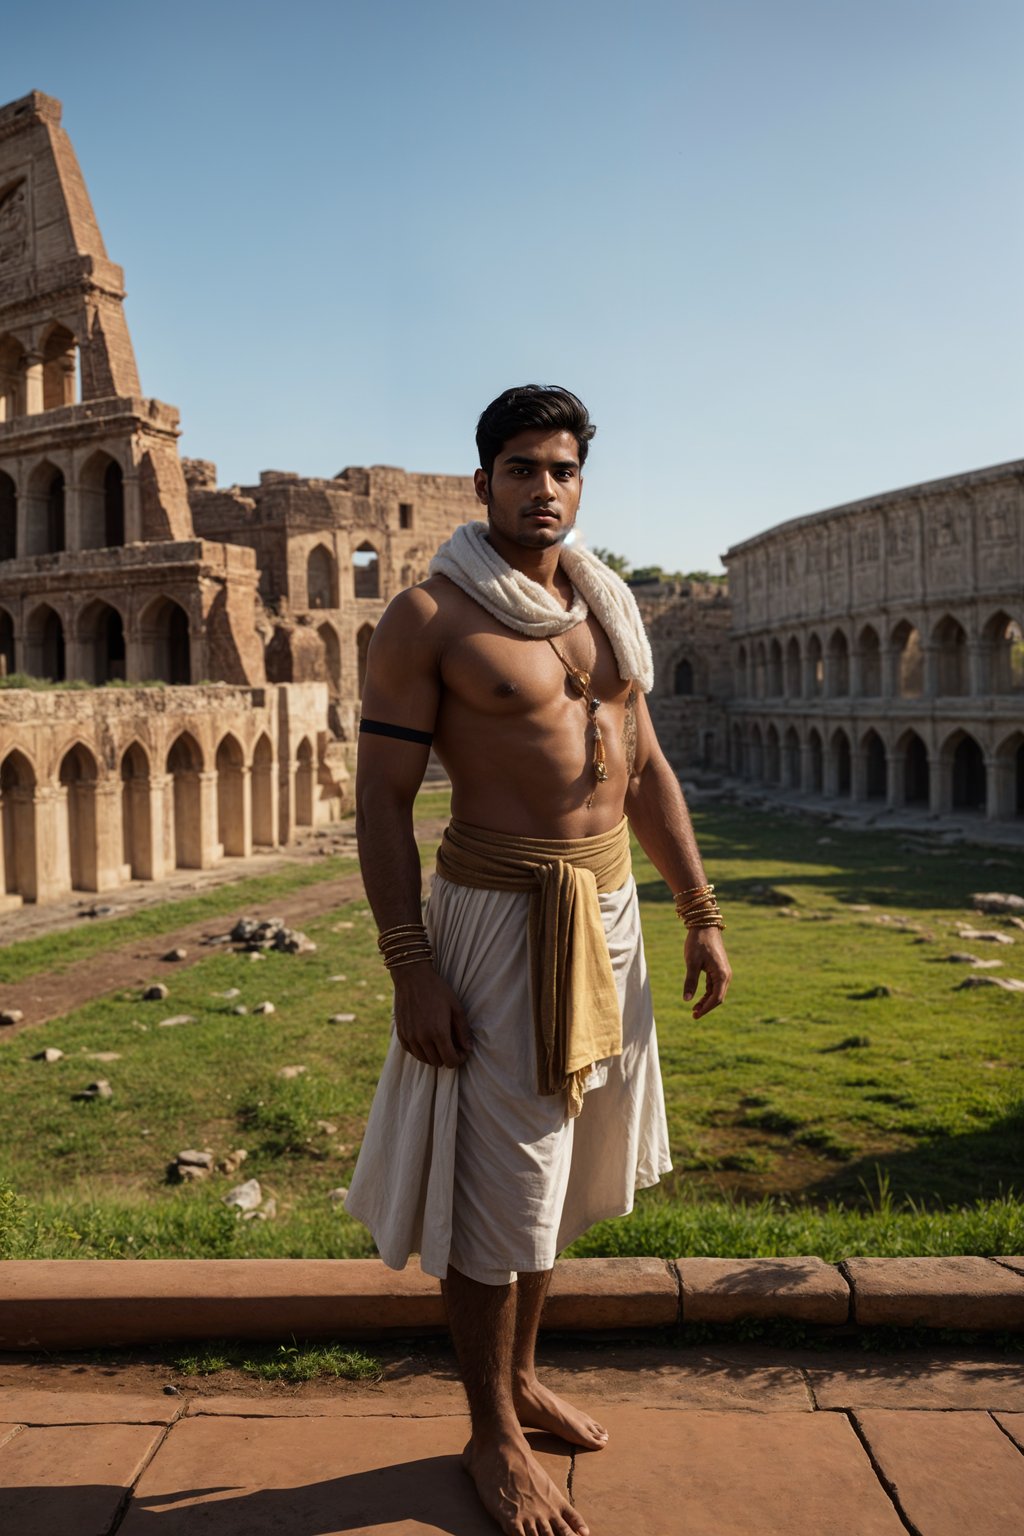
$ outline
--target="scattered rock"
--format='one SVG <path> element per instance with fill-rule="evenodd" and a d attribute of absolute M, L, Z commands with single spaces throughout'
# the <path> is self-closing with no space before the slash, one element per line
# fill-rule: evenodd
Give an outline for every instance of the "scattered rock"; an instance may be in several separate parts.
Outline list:
<path fill-rule="evenodd" d="M 287 1065 L 278 1070 L 277 1077 L 288 1080 L 297 1078 L 309 1071 L 306 1065 Z"/>
<path fill-rule="evenodd" d="M 142 999 L 146 1001 L 158 1001 L 166 1000 L 169 995 L 169 989 L 164 983 L 155 983 L 146 988 L 142 995 Z"/>
<path fill-rule="evenodd" d="M 247 951 L 247 958 L 251 961 L 262 961 L 265 959 L 265 955 L 258 950 Z"/>
<path fill-rule="evenodd" d="M 1024 914 L 1024 897 L 1014 894 L 995 892 L 973 893 L 970 898 L 975 910 L 988 914 Z"/>
<path fill-rule="evenodd" d="M 860 913 L 869 913 L 872 909 L 871 905 L 867 903 L 847 903 L 846 906 L 848 911 Z"/>
<path fill-rule="evenodd" d="M 253 1013 L 268 1016 L 274 1014 L 276 1010 L 275 1004 L 268 999 L 254 1006 Z"/>
<path fill-rule="evenodd" d="M 1014 940 L 1007 934 L 994 930 L 985 931 L 976 929 L 966 924 L 958 924 L 956 931 L 961 938 L 976 942 L 989 942 L 1004 945 L 1012 944 Z"/>
<path fill-rule="evenodd" d="M 159 1022 L 159 1027 L 173 1027 L 188 1024 L 195 1022 L 194 1016 L 183 1014 L 179 1014 L 164 1019 Z"/>
<path fill-rule="evenodd" d="M 328 1198 L 333 1206 L 337 1209 L 341 1207 L 348 1193 L 348 1188 L 345 1186 L 340 1186 L 333 1189 L 328 1192 Z"/>
<path fill-rule="evenodd" d="M 230 1000 L 240 996 L 240 989 L 236 987 L 231 987 L 224 991 L 213 995 L 218 996 L 226 1000 Z"/>
<path fill-rule="evenodd" d="M 1016 916 L 1009 916 L 1006 920 L 1009 925 L 1021 930 L 1024 930 L 1024 918 Z"/>
<path fill-rule="evenodd" d="M 164 1395 L 181 1395 L 180 1389 L 176 1386 L 172 1384 L 166 1384 L 162 1390 Z"/>
<path fill-rule="evenodd" d="M 328 978 L 331 983 L 339 983 L 348 981 L 347 975 L 341 974 L 335 974 Z"/>
<path fill-rule="evenodd" d="M 90 1084 L 83 1090 L 72 1095 L 74 1101 L 108 1100 L 113 1098 L 113 1090 L 109 1082 L 104 1079 L 99 1079 Z"/>
<path fill-rule="evenodd" d="M 188 1149 L 178 1153 L 175 1160 L 168 1164 L 167 1175 L 170 1181 L 183 1183 L 200 1181 L 209 1177 L 213 1170 L 214 1158 L 211 1149 L 202 1150 Z"/>
<path fill-rule="evenodd" d="M 217 1165 L 220 1172 L 226 1175 L 234 1174 L 247 1158 L 248 1154 L 247 1150 L 239 1148 L 226 1155 Z"/>
<path fill-rule="evenodd" d="M 1003 963 L 996 959 L 982 959 L 968 952 L 953 952 L 943 957 L 935 957 L 938 963 L 964 964 L 977 968 L 990 968 L 1001 967 Z"/>
<path fill-rule="evenodd" d="M 355 1013 L 343 1013 L 335 1013 L 329 1018 L 328 1022 L 335 1023 L 345 1023 L 354 1022 L 356 1018 Z"/>
<path fill-rule="evenodd" d="M 9 1009 L 0 1011 L 0 1026 L 12 1026 L 22 1022 L 24 1015 L 23 1011 L 18 1009 Z"/>
<path fill-rule="evenodd" d="M 253 1178 L 240 1185 L 236 1186 L 223 1197 L 225 1204 L 236 1207 L 241 1211 L 256 1210 L 262 1202 L 262 1191 L 258 1180 Z"/>
<path fill-rule="evenodd" d="M 338 1127 L 332 1122 L 320 1119 L 316 1123 L 318 1131 L 327 1136 L 336 1135 Z"/>
<path fill-rule="evenodd" d="M 83 1053 L 87 1059 L 108 1063 L 122 1059 L 121 1053 L 110 1051 L 101 1051 L 97 1052 L 87 1052 Z"/>
<path fill-rule="evenodd" d="M 260 1210 L 260 1214 L 266 1219 L 275 1219 L 277 1212 L 277 1203 L 275 1197 L 269 1197 L 263 1204 Z"/>
<path fill-rule="evenodd" d="M 199 1151 L 192 1148 L 179 1152 L 176 1160 L 179 1165 L 188 1165 L 202 1167 L 209 1171 L 213 1169 L 214 1159 L 212 1150 L 206 1149 Z"/>
<path fill-rule="evenodd" d="M 110 915 L 116 910 L 112 905 L 104 904 L 96 904 L 79 911 L 78 916 L 84 918 L 98 918 Z"/>
<path fill-rule="evenodd" d="M 316 952 L 316 944 L 312 941 L 301 931 L 282 927 L 275 933 L 272 946 L 277 951 L 290 954 L 311 953 Z"/>
<path fill-rule="evenodd" d="M 893 989 L 885 984 L 880 984 L 861 992 L 848 994 L 849 1000 L 871 1000 L 893 997 Z"/>
<path fill-rule="evenodd" d="M 988 975 L 983 976 L 968 976 L 955 989 L 956 991 L 992 986 L 1015 993 L 1024 993 L 1024 980 L 1013 978 L 999 978 Z"/>
<path fill-rule="evenodd" d="M 254 1210 L 250 1210 L 242 1211 L 241 1216 L 242 1221 L 249 1221 L 258 1220 L 263 1221 L 267 1219 L 267 1213 L 260 1209 Z"/>
<path fill-rule="evenodd" d="M 237 1016 L 244 1016 L 248 1014 L 248 1009 L 246 1005 L 242 1004 L 233 1006 L 232 1013 Z"/>
<path fill-rule="evenodd" d="M 167 952 L 162 958 L 167 962 L 179 962 L 187 959 L 188 951 L 184 948 L 180 947 L 176 947 Z"/>

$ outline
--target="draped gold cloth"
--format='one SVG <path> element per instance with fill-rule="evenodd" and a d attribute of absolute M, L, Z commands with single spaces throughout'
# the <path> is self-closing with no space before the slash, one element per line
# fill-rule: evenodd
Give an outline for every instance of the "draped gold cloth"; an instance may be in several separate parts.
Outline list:
<path fill-rule="evenodd" d="M 577 1116 L 582 1108 L 584 1083 L 594 1063 L 622 1053 L 622 1021 L 597 895 L 618 890 L 629 877 L 631 866 L 628 824 L 625 818 L 612 831 L 585 839 L 544 840 L 499 833 L 453 820 L 445 831 L 437 856 L 436 873 L 452 883 L 474 888 L 529 893 L 529 944 L 533 1022 L 536 1046 L 538 1092 L 546 1096 L 565 1092 L 568 1116 Z"/>

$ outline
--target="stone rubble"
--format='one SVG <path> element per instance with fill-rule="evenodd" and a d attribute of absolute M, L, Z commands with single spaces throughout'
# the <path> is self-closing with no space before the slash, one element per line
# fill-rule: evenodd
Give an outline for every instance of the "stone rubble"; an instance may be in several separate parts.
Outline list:
<path fill-rule="evenodd" d="M 240 1212 L 256 1210 L 261 1204 L 263 1199 L 261 1187 L 259 1181 L 253 1178 L 231 1189 L 223 1198 L 225 1204 L 236 1207 Z"/>
<path fill-rule="evenodd" d="M 169 995 L 169 987 L 162 983 L 155 983 L 146 988 L 142 995 L 142 1000 L 147 1001 L 159 1001 L 166 1000 Z"/>
<path fill-rule="evenodd" d="M 1024 914 L 1024 897 L 1014 894 L 998 892 L 972 893 L 970 899 L 976 911 L 992 915 L 1015 914 Z"/>
<path fill-rule="evenodd" d="M 162 957 L 165 962 L 179 962 L 185 960 L 188 954 L 187 949 L 180 947 L 175 947 L 169 951 Z"/>
<path fill-rule="evenodd" d="M 276 1007 L 274 1003 L 268 1000 L 265 1000 L 255 1006 L 252 1010 L 254 1014 L 266 1016 L 273 1015 L 276 1011 Z"/>
<path fill-rule="evenodd" d="M 34 1054 L 31 1059 L 37 1061 L 42 1061 L 46 1063 L 54 1063 L 64 1058 L 64 1052 L 58 1048 L 50 1047 L 42 1050 Z"/>
<path fill-rule="evenodd" d="M 16 1009 L 0 1010 L 0 1026 L 13 1026 L 23 1021 L 24 1016 L 23 1010 Z"/>
<path fill-rule="evenodd" d="M 996 930 L 980 930 L 972 927 L 968 924 L 959 923 L 956 929 L 958 936 L 966 940 L 974 942 L 989 942 L 1001 945 L 1011 945 L 1014 941 L 1011 936 Z"/>
<path fill-rule="evenodd" d="M 159 1021 L 159 1027 L 174 1027 L 189 1024 L 196 1022 L 194 1016 L 186 1014 L 178 1014 Z"/>
<path fill-rule="evenodd" d="M 99 1079 L 89 1084 L 84 1089 L 71 1096 L 74 1101 L 110 1100 L 113 1096 L 113 1090 L 108 1080 Z"/>
<path fill-rule="evenodd" d="M 1013 978 L 1001 978 L 987 975 L 985 976 L 971 976 L 964 979 L 955 989 L 956 991 L 986 987 L 996 987 L 1009 992 L 1018 993 L 1024 992 L 1024 980 Z"/>

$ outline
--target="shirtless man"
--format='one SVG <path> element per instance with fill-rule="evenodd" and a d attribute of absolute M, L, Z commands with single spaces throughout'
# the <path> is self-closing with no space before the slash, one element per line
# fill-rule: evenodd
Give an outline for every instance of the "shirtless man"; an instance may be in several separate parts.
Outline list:
<path fill-rule="evenodd" d="M 659 749 L 642 693 L 621 676 L 613 649 L 593 613 L 551 644 L 509 629 L 445 575 L 434 575 L 393 600 L 375 631 L 368 658 L 357 782 L 357 827 L 366 890 L 381 933 L 414 932 L 422 921 L 420 860 L 413 834 L 412 807 L 426 767 L 431 737 L 451 780 L 453 824 L 535 839 L 587 839 L 616 830 L 625 814 L 639 842 L 674 894 L 704 887 L 705 877 L 679 782 Z M 514 1283 L 483 1283 L 449 1262 L 441 1284 L 473 1424 L 463 1461 L 484 1504 L 506 1536 L 588 1536 L 587 1524 L 534 1459 L 522 1429 L 539 1427 L 591 1451 L 602 1448 L 608 1437 L 597 1421 L 544 1388 L 534 1370 L 534 1346 L 554 1254 L 542 1270 L 519 1269 Z M 577 596 L 558 559 L 580 504 L 583 465 L 593 431 L 582 403 L 566 391 L 528 386 L 499 397 L 481 417 L 476 493 L 487 514 L 487 542 L 508 563 L 567 611 Z M 395 1036 L 391 1050 L 421 1077 L 459 1079 L 459 1137 L 463 1135 L 468 1075 L 491 1045 L 468 1006 L 414 943 L 411 959 L 394 966 Z M 697 1020 L 723 1001 L 731 976 L 719 926 L 686 926 L 683 998 L 696 999 L 702 974 L 707 985 L 692 1009 Z M 592 698 L 599 699 L 605 778 L 595 768 Z M 402 1097 L 386 1116 L 396 1137 L 409 1101 Z M 572 1123 L 559 1107 L 551 1138 L 571 1133 Z M 590 676 L 585 699 L 568 674 L 571 667 Z M 542 1138 L 520 1131 L 531 1155 Z M 472 1161 L 485 1162 L 490 1143 L 482 1141 Z M 522 1098 L 550 1105 L 527 1087 Z M 586 1126 L 590 1099 L 576 1125 Z M 594 1105 L 611 1090 L 596 1088 Z M 456 1218 L 461 1186 L 455 1177 Z"/>

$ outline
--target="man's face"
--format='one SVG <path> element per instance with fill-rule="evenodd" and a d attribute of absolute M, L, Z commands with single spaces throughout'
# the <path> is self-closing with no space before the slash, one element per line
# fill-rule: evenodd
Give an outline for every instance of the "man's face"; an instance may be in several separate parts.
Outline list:
<path fill-rule="evenodd" d="M 506 442 L 495 461 L 490 477 L 480 468 L 473 477 L 477 498 L 487 507 L 491 531 L 523 548 L 542 549 L 560 542 L 574 525 L 582 489 L 578 445 L 572 433 L 541 428 L 525 431 Z"/>

